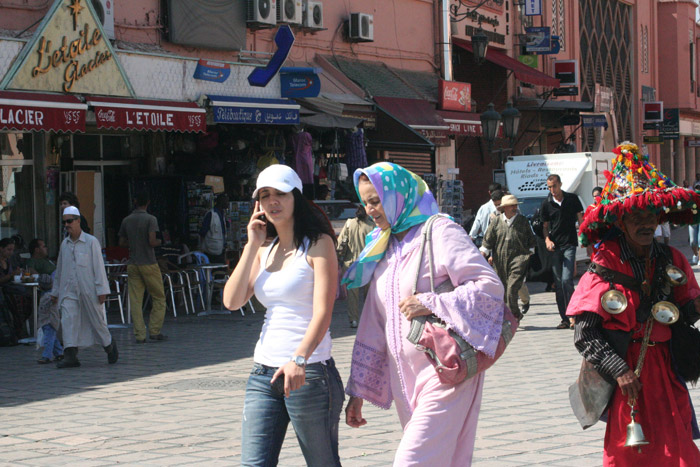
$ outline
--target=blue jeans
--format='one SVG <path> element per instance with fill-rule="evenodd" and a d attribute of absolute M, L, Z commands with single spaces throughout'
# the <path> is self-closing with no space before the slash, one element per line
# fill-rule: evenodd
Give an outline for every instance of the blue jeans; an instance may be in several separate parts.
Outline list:
<path fill-rule="evenodd" d="M 274 387 L 269 383 L 277 368 L 255 363 L 247 384 L 244 406 L 242 429 L 242 466 L 277 466 L 280 452 L 288 425 L 291 420 L 303 454 L 308 466 L 340 466 L 338 451 L 338 437 L 339 421 L 344 399 L 343 384 L 332 358 L 324 363 L 307 364 L 305 384 L 297 390 L 290 393 L 289 399 L 284 396 L 283 386 L 276 383 Z"/>
<path fill-rule="evenodd" d="M 43 348 L 42 357 L 52 359 L 52 357 L 56 357 L 63 354 L 63 348 L 57 336 L 56 331 L 50 324 L 46 324 L 42 326 L 43 336 Z"/>
<path fill-rule="evenodd" d="M 555 283 L 555 293 L 558 310 L 562 321 L 568 322 L 568 318 L 566 315 L 566 310 L 574 290 L 574 285 L 573 278 L 576 250 L 576 246 L 572 245 L 561 248 L 557 246 L 552 254 L 552 267 Z"/>

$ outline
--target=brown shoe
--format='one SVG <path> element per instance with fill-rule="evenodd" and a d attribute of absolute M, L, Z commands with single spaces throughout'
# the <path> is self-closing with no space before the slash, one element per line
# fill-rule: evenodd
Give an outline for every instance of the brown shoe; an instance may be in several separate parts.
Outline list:
<path fill-rule="evenodd" d="M 570 324 L 567 322 L 566 321 L 562 321 L 557 327 L 556 325 L 556 329 L 569 329 Z"/>

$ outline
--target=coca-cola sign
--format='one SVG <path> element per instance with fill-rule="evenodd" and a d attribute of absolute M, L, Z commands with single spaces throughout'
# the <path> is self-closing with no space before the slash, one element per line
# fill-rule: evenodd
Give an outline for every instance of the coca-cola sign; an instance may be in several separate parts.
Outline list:
<path fill-rule="evenodd" d="M 113 129 L 126 129 L 152 131 L 206 132 L 205 111 L 193 103 L 185 102 L 153 101 L 140 101 L 111 98 L 95 98 L 95 100 L 89 99 L 88 104 L 94 108 L 98 128 Z"/>
<path fill-rule="evenodd" d="M 471 112 L 471 84 L 467 83 L 452 81 L 439 80 L 439 108 L 443 110 L 449 110 L 467 112 Z"/>

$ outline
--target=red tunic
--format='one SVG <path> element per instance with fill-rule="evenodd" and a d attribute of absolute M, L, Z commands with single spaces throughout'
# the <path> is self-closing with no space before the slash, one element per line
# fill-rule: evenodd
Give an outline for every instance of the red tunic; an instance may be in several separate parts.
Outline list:
<path fill-rule="evenodd" d="M 692 438 L 692 410 L 688 390 L 673 371 L 669 346 L 671 331 L 667 325 L 654 322 L 650 341 L 662 343 L 648 347 L 640 378 L 642 389 L 638 398 L 636 421 L 641 424 L 649 445 L 641 446 L 641 453 L 635 448 L 625 446 L 627 427 L 631 420 L 630 408 L 625 397 L 617 386 L 610 405 L 604 445 L 604 466 L 631 466 L 638 467 L 642 465 L 665 466 L 700 466 L 700 453 Z M 600 297 L 611 287 L 599 275 L 588 272 L 581 278 L 567 310 L 567 315 L 575 316 L 585 312 L 593 312 L 603 317 L 603 327 L 609 329 L 633 331 L 633 339 L 642 339 L 644 325 L 636 322 L 636 310 L 640 301 L 639 294 L 616 284 L 615 287 L 625 295 L 628 301 L 628 307 L 622 314 L 611 315 L 602 308 Z M 700 296 L 700 289 L 688 261 L 678 250 L 671 248 L 673 264 L 682 269 L 688 278 L 686 285 L 673 288 L 674 302 L 680 306 Z M 633 276 L 632 268 L 628 263 L 621 263 L 619 243 L 609 240 L 595 253 L 593 260 L 605 267 Z M 632 342 L 629 346 L 625 359 L 631 369 L 635 369 L 641 344 Z"/>

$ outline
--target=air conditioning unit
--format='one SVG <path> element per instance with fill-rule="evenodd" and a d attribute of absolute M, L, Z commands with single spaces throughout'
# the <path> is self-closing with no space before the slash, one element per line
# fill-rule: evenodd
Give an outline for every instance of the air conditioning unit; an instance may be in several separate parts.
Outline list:
<path fill-rule="evenodd" d="M 348 34 L 350 41 L 359 42 L 369 42 L 374 41 L 373 32 L 373 15 L 362 13 L 351 13 L 350 16 Z"/>
<path fill-rule="evenodd" d="M 302 23 L 303 27 L 313 29 L 323 29 L 323 5 L 321 1 L 304 0 L 303 6 Z"/>
<path fill-rule="evenodd" d="M 251 23 L 261 25 L 275 25 L 277 12 L 276 4 L 276 0 L 247 0 L 247 23 Z"/>
<path fill-rule="evenodd" d="M 107 38 L 111 39 L 115 39 L 114 28 L 114 0 L 91 0 L 92 6 L 96 13 Z"/>
<path fill-rule="evenodd" d="M 302 0 L 278 0 L 277 7 L 277 22 L 280 23 L 301 25 L 302 21 Z"/>

